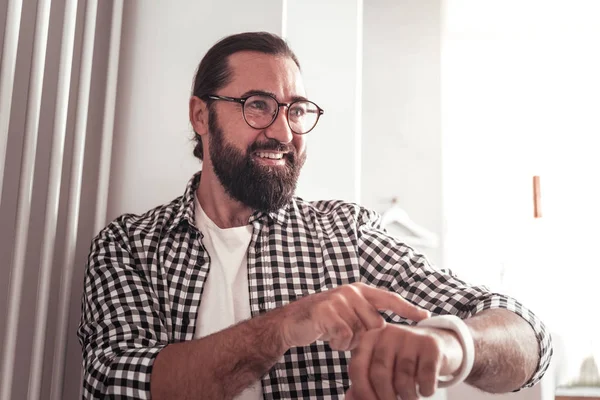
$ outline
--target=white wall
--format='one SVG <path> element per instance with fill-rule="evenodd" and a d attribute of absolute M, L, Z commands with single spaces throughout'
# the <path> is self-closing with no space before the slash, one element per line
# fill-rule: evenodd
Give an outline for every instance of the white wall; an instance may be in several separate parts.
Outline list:
<path fill-rule="evenodd" d="M 302 66 L 303 76 L 309 97 L 325 110 L 316 129 L 308 134 L 308 157 L 299 181 L 297 195 L 309 200 L 328 199 L 332 198 L 353 201 L 360 201 L 360 145 L 361 131 L 360 118 L 362 111 L 361 107 L 362 55 L 362 0 L 287 0 L 284 36 L 298 57 Z"/>
<path fill-rule="evenodd" d="M 440 55 L 441 29 L 440 0 L 368 0 L 364 2 L 363 81 L 363 133 L 361 191 L 362 201 L 366 206 L 384 212 L 393 197 L 398 197 L 400 206 L 405 209 L 414 221 L 441 236 L 443 230 L 442 207 L 442 173 L 440 112 Z M 441 264 L 443 252 L 439 249 L 423 250 L 433 263 Z"/>
<path fill-rule="evenodd" d="M 597 23 L 600 5 L 597 1 L 555 2 L 524 2 L 513 0 L 501 2 L 472 2 L 468 0 L 444 1 L 442 100 L 444 136 L 444 203 L 447 222 L 446 238 L 448 263 L 456 266 L 459 273 L 493 284 L 521 300 L 543 319 L 553 334 L 556 348 L 560 336 L 563 358 L 555 357 L 557 374 L 548 373 L 540 386 L 529 391 L 531 398 L 553 399 L 554 380 L 561 383 L 578 375 L 580 361 L 598 349 L 598 319 L 588 317 L 597 314 L 597 283 L 600 278 L 600 261 L 597 256 L 600 190 L 597 180 L 600 121 L 597 116 L 600 105 L 600 57 L 596 49 L 600 40 L 600 29 Z M 532 175 L 541 175 L 542 201 L 542 219 L 533 219 Z M 578 299 L 575 307 L 564 299 Z M 570 323 L 565 323 L 564 315 L 569 315 Z M 534 398 L 534 390 L 543 391 Z"/>
<path fill-rule="evenodd" d="M 597 329 L 598 323 L 586 317 L 593 312 L 597 282 L 600 277 L 600 262 L 597 257 L 600 187 L 596 184 L 600 161 L 598 157 L 600 122 L 597 116 L 600 105 L 600 57 L 596 49 L 600 40 L 600 30 L 596 17 L 600 12 L 600 3 L 595 1 L 559 2 L 545 4 L 542 9 L 538 3 L 525 3 L 514 0 L 484 5 L 466 0 L 445 1 L 443 68 L 445 207 L 447 222 L 447 257 L 449 262 L 463 268 L 461 272 L 496 282 L 504 269 L 503 285 L 540 314 L 556 333 L 576 334 Z M 543 218 L 533 219 L 532 175 L 541 175 Z M 574 289 L 564 287 L 563 267 L 568 264 L 573 276 L 586 276 Z M 559 297 L 547 298 L 546 293 L 560 290 L 566 296 L 576 296 L 584 306 L 574 309 Z M 576 325 L 564 324 L 565 313 L 580 322 Z M 538 290 L 531 290 L 530 281 L 537 281 Z M 463 258 L 464 249 L 469 249 L 471 257 Z"/>
<path fill-rule="evenodd" d="M 118 92 L 108 210 L 108 218 L 112 219 L 125 212 L 140 213 L 180 196 L 192 174 L 200 169 L 200 163 L 192 155 L 192 130 L 188 120 L 188 104 L 194 73 L 203 55 L 216 41 L 230 34 L 247 31 L 268 31 L 281 35 L 282 17 L 282 1 L 260 0 L 251 2 L 227 1 L 199 1 L 191 0 L 174 2 L 148 2 L 139 0 L 125 2 Z"/>

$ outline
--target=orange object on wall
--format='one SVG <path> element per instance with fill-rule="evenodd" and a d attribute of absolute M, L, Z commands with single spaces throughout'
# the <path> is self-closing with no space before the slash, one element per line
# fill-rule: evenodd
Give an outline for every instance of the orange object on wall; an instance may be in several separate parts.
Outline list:
<path fill-rule="evenodd" d="M 534 214 L 534 218 L 540 218 L 542 217 L 541 206 L 541 198 L 540 177 L 538 176 L 534 176 L 533 179 L 533 194 Z"/>

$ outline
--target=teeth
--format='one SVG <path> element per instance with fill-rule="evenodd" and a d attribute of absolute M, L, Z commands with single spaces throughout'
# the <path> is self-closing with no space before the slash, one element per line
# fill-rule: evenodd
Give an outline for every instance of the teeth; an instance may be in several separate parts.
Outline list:
<path fill-rule="evenodd" d="M 284 156 L 283 155 L 282 153 L 277 153 L 261 152 L 257 152 L 257 155 L 262 158 L 276 159 L 280 159 Z"/>

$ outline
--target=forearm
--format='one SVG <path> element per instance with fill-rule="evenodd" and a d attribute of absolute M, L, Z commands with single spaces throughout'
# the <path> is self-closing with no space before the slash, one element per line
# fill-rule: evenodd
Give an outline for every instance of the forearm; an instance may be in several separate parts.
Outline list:
<path fill-rule="evenodd" d="M 159 353 L 154 364 L 151 380 L 151 392 L 153 400 L 170 399 L 190 399 L 194 398 L 213 399 L 230 399 L 261 378 L 287 350 L 279 332 L 279 311 L 275 311 L 249 320 L 201 339 L 169 345 Z"/>
<path fill-rule="evenodd" d="M 494 393 L 510 392 L 519 388 L 530 379 L 535 372 L 539 361 L 539 346 L 534 331 L 526 321 L 517 315 L 507 310 L 499 309 L 493 309 L 484 311 L 464 321 L 472 331 L 475 347 L 475 362 L 471 373 L 466 382 L 487 392 Z"/>

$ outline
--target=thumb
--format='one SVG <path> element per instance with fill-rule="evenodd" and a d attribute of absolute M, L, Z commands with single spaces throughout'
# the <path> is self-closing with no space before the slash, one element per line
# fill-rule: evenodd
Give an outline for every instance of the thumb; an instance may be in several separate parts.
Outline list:
<path fill-rule="evenodd" d="M 352 388 L 350 387 L 346 393 L 345 392 L 345 396 L 344 399 L 347 400 L 353 400 L 354 396 L 353 398 L 352 392 Z"/>

